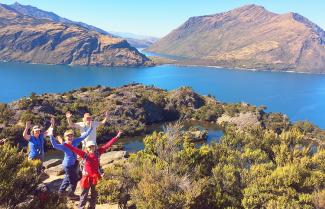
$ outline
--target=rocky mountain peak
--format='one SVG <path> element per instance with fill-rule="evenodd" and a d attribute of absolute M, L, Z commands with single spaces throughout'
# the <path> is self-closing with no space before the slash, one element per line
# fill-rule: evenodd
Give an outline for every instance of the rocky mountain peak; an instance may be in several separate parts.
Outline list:
<path fill-rule="evenodd" d="M 177 56 L 188 57 L 188 64 L 197 64 L 214 65 L 228 67 L 233 67 L 278 70 L 308 72 L 325 72 L 325 34 L 324 30 L 306 18 L 296 13 L 277 14 L 269 11 L 261 6 L 253 4 L 246 5 L 230 11 L 216 14 L 190 18 L 181 26 L 164 37 L 147 49 L 152 52 Z"/>
<path fill-rule="evenodd" d="M 4 4 L 0 4 L 0 18 L 9 19 L 17 17 L 19 15 L 16 11 Z"/>
<path fill-rule="evenodd" d="M 249 4 L 251 5 L 245 5 L 241 7 L 235 9 L 225 13 L 226 14 L 236 18 L 236 19 L 240 19 L 244 21 L 256 21 L 256 20 L 268 18 L 273 16 L 277 14 L 271 12 L 267 10 L 262 6 L 257 5 L 253 4 Z"/>
<path fill-rule="evenodd" d="M 229 11 L 229 12 L 238 13 L 249 12 L 254 13 L 263 11 L 270 12 L 268 11 L 262 6 L 254 4 L 247 4 L 249 5 L 245 5 L 235 9 Z"/>

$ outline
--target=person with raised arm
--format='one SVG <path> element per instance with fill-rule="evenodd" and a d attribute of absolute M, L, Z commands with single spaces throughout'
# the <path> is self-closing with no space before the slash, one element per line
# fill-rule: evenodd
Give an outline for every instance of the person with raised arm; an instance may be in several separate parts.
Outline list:
<path fill-rule="evenodd" d="M 105 116 L 103 120 L 99 122 L 100 121 L 93 121 L 90 113 L 85 113 L 83 117 L 82 122 L 73 123 L 72 119 L 72 115 L 71 112 L 68 111 L 66 114 L 67 121 L 70 127 L 74 129 L 79 129 L 81 134 L 84 133 L 89 127 L 91 122 L 92 124 L 93 129 L 92 131 L 88 137 L 82 142 L 83 148 L 85 148 L 85 146 L 88 141 L 93 141 L 97 146 L 97 142 L 96 137 L 97 139 L 96 131 L 98 126 L 103 125 L 107 122 L 108 118 L 108 113 L 106 110 L 105 115 Z"/>
<path fill-rule="evenodd" d="M 52 145 L 54 149 L 60 150 L 64 152 L 64 158 L 62 163 L 65 173 L 65 175 L 58 192 L 60 194 L 58 195 L 63 195 L 66 190 L 68 191 L 68 198 L 75 200 L 79 199 L 79 196 L 75 195 L 74 192 L 75 192 L 78 180 L 78 163 L 76 154 L 71 151 L 71 150 L 64 146 L 64 143 L 71 145 L 71 146 L 76 147 L 87 137 L 88 137 L 92 130 L 92 125 L 90 122 L 90 126 L 87 131 L 83 133 L 80 137 L 76 138 L 74 138 L 74 134 L 73 130 L 69 130 L 65 131 L 64 136 L 64 141 L 63 143 L 63 139 L 58 139 L 61 143 L 62 140 L 63 144 L 59 143 L 56 140 L 53 135 L 53 133 L 50 133 L 50 140 Z M 51 120 L 51 127 L 55 128 L 55 122 L 53 117 Z M 56 137 L 59 138 L 61 137 Z"/>
<path fill-rule="evenodd" d="M 29 121 L 27 121 L 23 133 L 23 138 L 28 141 L 29 151 L 28 158 L 31 160 L 40 160 L 42 165 L 44 158 L 44 147 L 45 141 L 44 137 L 48 136 L 48 133 L 50 133 L 53 131 L 53 127 L 51 125 L 48 130 L 43 133 L 41 133 L 41 128 L 37 125 L 31 126 L 31 122 Z M 31 128 L 30 134 L 28 134 L 28 132 Z"/>
<path fill-rule="evenodd" d="M 82 191 L 80 198 L 79 209 L 84 209 L 86 204 L 89 191 L 91 188 L 91 196 L 89 208 L 96 208 L 97 196 L 96 186 L 98 181 L 101 177 L 99 170 L 99 159 L 100 155 L 107 151 L 108 148 L 112 146 L 112 144 L 116 142 L 123 132 L 119 131 L 117 135 L 106 143 L 98 148 L 94 141 L 88 141 L 86 144 L 86 151 L 84 151 L 75 147 L 70 144 L 64 144 L 64 146 L 68 148 L 82 158 L 85 162 L 82 179 L 81 179 L 80 183 Z"/>

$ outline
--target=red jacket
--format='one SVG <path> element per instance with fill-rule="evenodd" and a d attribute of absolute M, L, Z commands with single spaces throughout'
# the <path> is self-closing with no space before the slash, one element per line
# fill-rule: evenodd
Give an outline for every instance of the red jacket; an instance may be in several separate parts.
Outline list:
<path fill-rule="evenodd" d="M 73 145 L 67 144 L 65 142 L 64 146 L 65 146 L 85 160 L 84 171 L 85 169 L 86 174 L 84 174 L 82 178 L 80 183 L 82 188 L 89 188 L 90 184 L 96 185 L 98 180 L 100 179 L 99 166 L 99 159 L 100 155 L 104 153 L 108 148 L 112 146 L 112 144 L 116 142 L 118 138 L 114 137 L 108 142 L 97 149 L 97 153 L 87 153 L 82 150 L 79 149 L 72 146 Z"/>

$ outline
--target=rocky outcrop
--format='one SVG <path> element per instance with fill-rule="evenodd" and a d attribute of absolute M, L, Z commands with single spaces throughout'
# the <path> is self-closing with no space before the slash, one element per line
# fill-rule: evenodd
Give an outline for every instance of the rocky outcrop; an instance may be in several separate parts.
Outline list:
<path fill-rule="evenodd" d="M 190 119 L 194 117 L 195 112 L 199 112 L 197 116 L 202 116 L 200 108 L 206 105 L 207 97 L 201 96 L 196 93 L 190 88 L 183 87 L 169 92 L 152 86 L 147 86 L 139 84 L 130 84 L 119 88 L 99 87 L 95 87 L 83 88 L 61 94 L 54 94 L 32 95 L 28 98 L 24 98 L 6 105 L 5 111 L 11 114 L 4 115 L 3 119 L 7 125 L 0 132 L 0 138 L 7 137 L 18 138 L 15 136 L 21 136 L 20 127 L 24 126 L 24 121 L 28 118 L 38 123 L 42 121 L 45 129 L 48 125 L 49 117 L 56 116 L 58 125 L 57 134 L 62 134 L 66 129 L 64 114 L 68 110 L 72 111 L 74 115 L 74 121 L 79 121 L 84 113 L 88 112 L 92 113 L 97 120 L 101 120 L 104 112 L 108 110 L 109 118 L 105 127 L 101 128 L 98 134 L 98 138 L 104 142 L 116 134 L 117 130 L 122 130 L 126 136 L 142 135 L 150 131 L 149 127 L 153 124 L 163 123 L 180 119 Z M 115 145 L 111 150 L 120 150 L 122 145 Z M 216 104 L 209 104 L 209 108 L 213 108 Z M 208 110 L 206 106 L 203 111 Z M 13 134 L 7 134 L 8 132 Z"/>
<path fill-rule="evenodd" d="M 127 152 L 125 151 L 110 151 L 112 152 L 108 152 L 101 155 L 100 160 L 100 164 L 102 165 L 103 169 L 105 169 L 111 165 L 112 163 L 115 164 L 115 163 L 124 161 L 128 156 Z"/>
<path fill-rule="evenodd" d="M 192 142 L 199 142 L 207 140 L 208 135 L 208 131 L 206 130 L 202 130 L 193 128 L 187 131 L 185 131 L 184 135 Z"/>
<path fill-rule="evenodd" d="M 256 113 L 252 112 L 247 112 L 245 113 L 239 113 L 239 114 L 235 116 L 231 116 L 227 114 L 223 114 L 222 116 L 217 119 L 217 123 L 220 125 L 227 123 L 236 125 L 238 128 L 242 129 L 246 127 L 253 127 L 260 126 L 261 124 L 259 118 L 259 117 Z"/>
<path fill-rule="evenodd" d="M 248 5 L 227 12 L 211 15 L 192 17 L 182 25 L 157 42 L 147 49 L 148 51 L 185 57 L 186 59 L 179 62 L 183 64 L 211 65 L 228 67 L 249 68 L 268 70 L 277 70 L 302 72 L 325 73 L 325 31 L 304 17 L 296 13 L 278 14 L 273 13 L 260 6 L 254 5 Z"/>
<path fill-rule="evenodd" d="M 52 159 L 45 161 L 43 164 L 43 165 L 46 169 L 47 168 L 53 167 L 61 164 L 62 162 L 62 160 L 60 159 Z"/>
<path fill-rule="evenodd" d="M 45 168 L 45 173 L 49 176 L 59 176 L 64 174 L 64 169 L 62 165 L 63 164 L 58 164 L 60 165 L 53 166 L 46 169 Z"/>
<path fill-rule="evenodd" d="M 152 65 L 152 62 L 144 55 L 140 53 L 134 48 L 129 45 L 127 41 L 109 35 L 105 35 L 93 30 L 73 24 L 56 22 L 46 19 L 39 19 L 24 15 L 13 9 L 8 6 L 0 4 L 0 60 L 5 61 L 15 61 L 31 63 L 56 64 L 89 65 L 112 66 L 135 66 Z"/>

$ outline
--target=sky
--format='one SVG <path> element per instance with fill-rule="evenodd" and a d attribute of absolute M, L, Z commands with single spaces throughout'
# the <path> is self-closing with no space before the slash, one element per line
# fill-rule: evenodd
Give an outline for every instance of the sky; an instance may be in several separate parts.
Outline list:
<path fill-rule="evenodd" d="M 18 0 L 20 4 L 35 6 L 43 10 L 51 11 L 61 16 L 74 21 L 80 21 L 103 29 L 107 31 L 128 32 L 141 35 L 145 35 L 158 37 L 162 37 L 185 22 L 189 17 L 213 14 L 227 11 L 248 4 L 255 4 L 263 6 L 268 10 L 277 13 L 296 12 L 304 16 L 324 29 L 325 29 L 325 0 L 256 0 L 254 1 L 244 0 L 154 0 Z M 1 3 L 8 4 L 12 4 L 16 0 L 0 0 Z"/>

